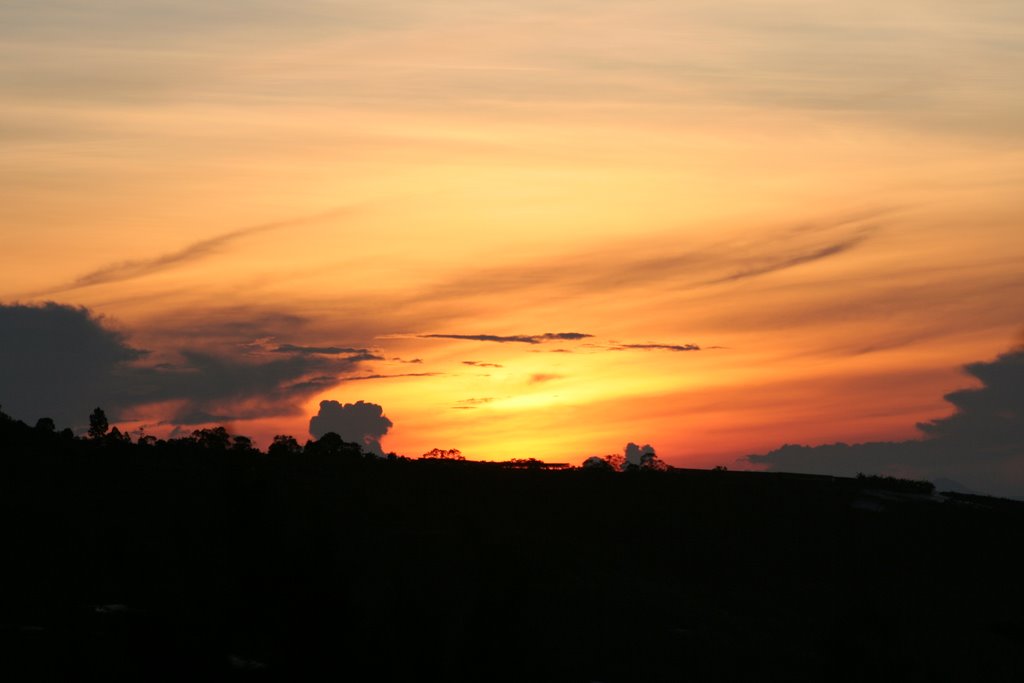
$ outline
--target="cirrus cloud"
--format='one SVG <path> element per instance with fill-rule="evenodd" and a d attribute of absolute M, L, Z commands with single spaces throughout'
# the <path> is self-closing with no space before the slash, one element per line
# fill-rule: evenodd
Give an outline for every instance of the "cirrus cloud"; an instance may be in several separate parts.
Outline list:
<path fill-rule="evenodd" d="M 592 337 L 593 335 L 584 333 L 572 332 L 562 332 L 558 333 L 549 333 L 530 335 L 504 335 L 482 334 L 429 334 L 417 335 L 421 338 L 447 339 L 507 343 L 514 343 L 537 344 L 550 341 L 574 341 Z"/>

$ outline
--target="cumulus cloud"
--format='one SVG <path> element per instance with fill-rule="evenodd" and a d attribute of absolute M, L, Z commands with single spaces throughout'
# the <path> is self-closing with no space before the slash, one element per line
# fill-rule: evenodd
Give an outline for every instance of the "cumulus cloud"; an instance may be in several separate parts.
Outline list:
<path fill-rule="evenodd" d="M 85 308 L 46 303 L 40 306 L 0 305 L 0 401 L 6 413 L 31 422 L 42 416 L 52 417 L 59 425 L 72 424 L 76 419 L 82 422 L 99 402 L 109 403 L 113 397 L 123 393 L 123 375 L 133 362 L 146 357 L 147 351 L 130 347 L 124 334 L 102 324 L 102 319 L 93 315 Z"/>
<path fill-rule="evenodd" d="M 340 375 L 354 371 L 365 358 L 361 356 L 335 357 L 299 353 L 276 357 L 247 352 L 227 354 L 196 348 L 172 349 L 161 362 L 149 361 L 150 354 L 129 344 L 127 336 L 85 308 L 48 303 L 38 306 L 0 305 L 0 403 L 10 415 L 31 421 L 45 415 L 62 425 L 81 426 L 92 409 L 101 405 L 113 419 L 124 419 L 134 408 L 155 403 L 171 403 L 173 412 L 168 423 L 191 424 L 295 413 L 299 402 L 339 382 Z"/>
<path fill-rule="evenodd" d="M 419 335 L 420 338 L 431 338 L 465 340 L 504 343 L 515 343 L 538 344 L 549 341 L 572 341 L 592 337 L 593 335 L 575 332 L 563 332 L 559 333 L 548 333 L 532 335 L 510 335 L 506 336 L 487 334 L 475 334 L 471 335 L 457 334 L 431 334 Z"/>
<path fill-rule="evenodd" d="M 310 434 L 317 439 L 330 432 L 336 433 L 345 441 L 361 444 L 367 451 L 382 456 L 380 440 L 394 424 L 383 413 L 383 409 L 380 405 L 359 401 L 349 404 L 342 404 L 334 400 L 325 400 L 320 402 L 319 413 L 311 418 L 309 428 Z"/>
<path fill-rule="evenodd" d="M 951 416 L 916 425 L 923 433 L 932 438 L 940 439 L 995 455 L 1024 455 L 1024 347 L 1002 355 L 992 362 L 975 362 L 965 366 L 965 371 L 983 383 L 980 388 L 957 390 L 943 397 L 957 409 Z"/>
<path fill-rule="evenodd" d="M 641 447 L 635 443 L 631 442 L 625 446 L 624 452 L 627 464 L 639 467 L 652 458 L 657 457 L 654 448 L 648 444 Z"/>
<path fill-rule="evenodd" d="M 1001 495 L 1024 497 L 1024 349 L 1019 348 L 999 356 L 993 361 L 972 363 L 964 367 L 966 372 L 981 382 L 980 387 L 955 391 L 943 397 L 956 408 L 951 415 L 916 425 L 925 438 L 898 442 L 877 442 L 849 445 L 840 443 L 820 446 L 785 445 L 766 454 L 746 456 L 745 460 L 753 464 L 766 465 L 773 470 L 794 471 L 851 476 L 859 472 L 929 479 L 939 478 L 960 481 L 973 489 Z"/>
<path fill-rule="evenodd" d="M 623 449 L 623 454 L 611 454 L 604 456 L 593 456 L 588 458 L 582 463 L 582 467 L 589 470 L 600 470 L 617 472 L 638 469 L 662 471 L 668 469 L 667 465 L 658 458 L 653 447 L 648 444 L 642 447 L 630 441 Z"/>

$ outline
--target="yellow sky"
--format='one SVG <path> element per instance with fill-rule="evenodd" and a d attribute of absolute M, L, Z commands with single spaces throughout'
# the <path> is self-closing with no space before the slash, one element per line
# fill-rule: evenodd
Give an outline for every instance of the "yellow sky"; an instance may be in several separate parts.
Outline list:
<path fill-rule="evenodd" d="M 7 2 L 0 9 L 0 231 L 0 302 L 84 305 L 164 363 L 191 349 L 260 364 L 281 344 L 367 348 L 379 357 L 336 374 L 337 384 L 302 396 L 294 411 L 253 409 L 257 396 L 222 407 L 227 415 L 247 401 L 250 409 L 231 426 L 265 444 L 277 432 L 304 437 L 320 399 L 378 402 L 395 424 L 383 446 L 412 456 L 435 447 L 458 448 L 475 457 L 535 457 L 574 462 L 636 442 L 650 443 L 672 464 L 711 465 L 781 444 L 912 437 L 915 422 L 949 412 L 941 395 L 966 383 L 958 366 L 1003 352 L 1019 335 L 1024 297 L 1024 6 L 1016 2 L 891 1 L 844 4 L 813 2 L 575 2 L 258 1 L 218 8 L 194 0 Z M 567 332 L 592 335 L 579 340 L 530 343 L 422 337 L 427 334 L 517 336 Z M 125 413 L 151 425 L 169 417 L 142 404 Z"/>

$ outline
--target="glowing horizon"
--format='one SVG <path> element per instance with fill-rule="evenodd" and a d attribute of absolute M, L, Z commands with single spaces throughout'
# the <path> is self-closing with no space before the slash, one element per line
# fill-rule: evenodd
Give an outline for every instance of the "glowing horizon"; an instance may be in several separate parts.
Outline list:
<path fill-rule="evenodd" d="M 275 433 L 305 439 L 320 400 L 379 403 L 394 424 L 382 447 L 413 456 L 439 446 L 488 460 L 524 456 L 571 463 L 620 450 L 627 442 L 650 443 L 670 465 L 711 467 L 783 445 L 896 440 L 920 436 L 914 424 L 950 414 L 945 393 L 978 384 L 960 369 L 966 363 L 990 360 L 1019 343 L 1024 305 L 1024 204 L 1024 11 L 1018 3 L 881 2 L 855 8 L 792 0 L 723 3 L 605 2 L 360 3 L 262 0 L 241 10 L 187 0 L 175 3 L 61 2 L 0 7 L 6 160 L 1 164 L 0 304 L 84 306 L 129 347 L 148 351 L 130 365 L 222 377 L 238 391 L 188 384 L 118 397 L 117 418 L 159 433 L 211 424 L 193 420 L 204 411 L 265 447 Z"/>

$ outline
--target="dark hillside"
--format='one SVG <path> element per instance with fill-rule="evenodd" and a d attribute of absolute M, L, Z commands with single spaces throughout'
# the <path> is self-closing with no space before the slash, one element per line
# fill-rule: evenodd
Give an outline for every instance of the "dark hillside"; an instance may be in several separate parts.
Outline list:
<path fill-rule="evenodd" d="M 268 456 L 252 449 L 213 448 L 186 441 L 139 445 L 42 433 L 9 421 L 4 424 L 0 476 L 0 527 L 5 547 L 0 594 L 0 645 L 9 680 L 97 675 L 138 680 L 210 678 L 269 679 L 541 681 L 860 680 L 1021 680 L 1024 675 L 1024 564 L 1016 550 L 1024 525 L 1024 504 L 971 495 L 931 496 L 881 480 L 685 470 L 625 473 L 515 469 L 480 463 L 367 459 L 356 454 Z"/>

